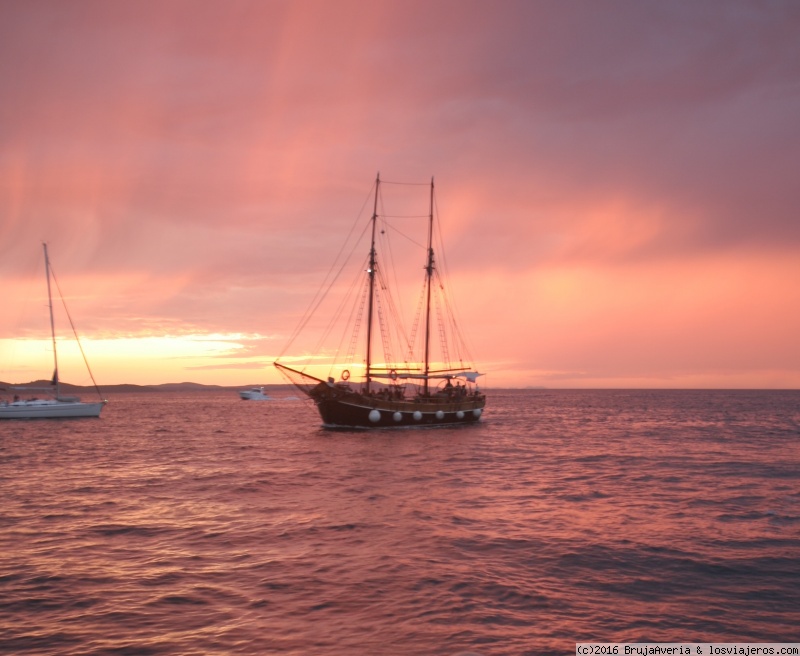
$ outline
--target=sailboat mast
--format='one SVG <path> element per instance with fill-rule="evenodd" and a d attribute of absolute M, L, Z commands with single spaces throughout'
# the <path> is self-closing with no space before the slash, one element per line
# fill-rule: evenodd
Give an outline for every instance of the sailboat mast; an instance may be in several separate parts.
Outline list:
<path fill-rule="evenodd" d="M 49 256 L 48 255 L 47 244 L 43 243 L 46 272 L 48 299 L 48 304 L 50 316 L 51 335 L 54 360 L 54 369 L 53 380 L 56 386 L 56 398 L 59 398 L 60 384 L 58 372 L 58 368 L 56 342 L 54 324 L 54 316 L 51 289 Z"/>
<path fill-rule="evenodd" d="M 429 225 L 428 244 L 428 259 L 426 267 L 426 304 L 425 327 L 424 362 L 424 394 L 427 395 L 429 391 L 429 382 L 428 378 L 430 366 L 430 333 L 431 311 L 431 295 L 432 279 L 434 267 L 434 257 L 432 237 L 433 233 L 433 214 L 434 192 L 434 180 L 433 177 L 431 181 Z"/>
<path fill-rule="evenodd" d="M 369 280 L 369 292 L 367 326 L 366 357 L 366 384 L 365 389 L 368 394 L 370 390 L 371 374 L 371 349 L 374 301 L 376 257 L 375 239 L 376 235 L 377 213 L 377 209 L 380 181 L 379 172 L 376 178 L 374 205 L 372 221 L 371 247 L 370 251 L 368 272 Z"/>

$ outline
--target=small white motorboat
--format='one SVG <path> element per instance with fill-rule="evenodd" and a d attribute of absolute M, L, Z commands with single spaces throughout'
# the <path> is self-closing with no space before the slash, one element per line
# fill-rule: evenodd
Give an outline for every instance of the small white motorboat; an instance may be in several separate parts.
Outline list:
<path fill-rule="evenodd" d="M 240 398 L 243 400 L 272 400 L 271 397 L 264 393 L 264 387 L 254 387 L 254 388 L 239 391 Z"/>

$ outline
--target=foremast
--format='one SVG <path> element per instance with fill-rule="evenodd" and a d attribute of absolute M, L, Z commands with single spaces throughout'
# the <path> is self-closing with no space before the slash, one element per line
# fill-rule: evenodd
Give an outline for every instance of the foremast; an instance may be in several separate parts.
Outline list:
<path fill-rule="evenodd" d="M 380 174 L 378 173 L 376 178 L 374 202 L 371 233 L 371 247 L 369 257 L 368 273 L 369 285 L 368 309 L 367 324 L 366 349 L 366 377 L 365 390 L 368 395 L 370 391 L 372 356 L 371 358 L 373 316 L 376 266 L 376 247 L 375 243 L 377 219 L 377 212 L 380 182 Z"/>

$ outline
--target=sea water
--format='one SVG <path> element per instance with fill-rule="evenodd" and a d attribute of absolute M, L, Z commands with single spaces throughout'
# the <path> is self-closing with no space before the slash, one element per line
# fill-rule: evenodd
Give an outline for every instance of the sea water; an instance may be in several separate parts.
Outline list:
<path fill-rule="evenodd" d="M 232 654 L 351 655 L 568 654 L 581 642 L 795 642 L 800 640 L 800 391 L 489 391 L 485 418 L 477 425 L 415 430 L 334 432 L 322 429 L 313 406 L 299 400 L 240 401 L 236 393 L 116 394 L 99 419 L 0 422 L 0 653 L 55 655 L 225 655 Z"/>

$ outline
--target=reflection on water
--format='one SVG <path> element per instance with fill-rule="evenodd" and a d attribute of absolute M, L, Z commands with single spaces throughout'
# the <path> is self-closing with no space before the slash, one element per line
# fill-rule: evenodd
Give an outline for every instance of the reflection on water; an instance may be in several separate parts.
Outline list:
<path fill-rule="evenodd" d="M 412 431 L 332 432 L 321 429 L 314 409 L 299 401 L 242 403 L 234 393 L 131 394 L 114 397 L 100 420 L 0 423 L 0 652 L 20 654 L 483 654 L 572 653 L 575 641 L 800 641 L 800 392 L 495 391 L 485 419 L 480 425 Z"/>

